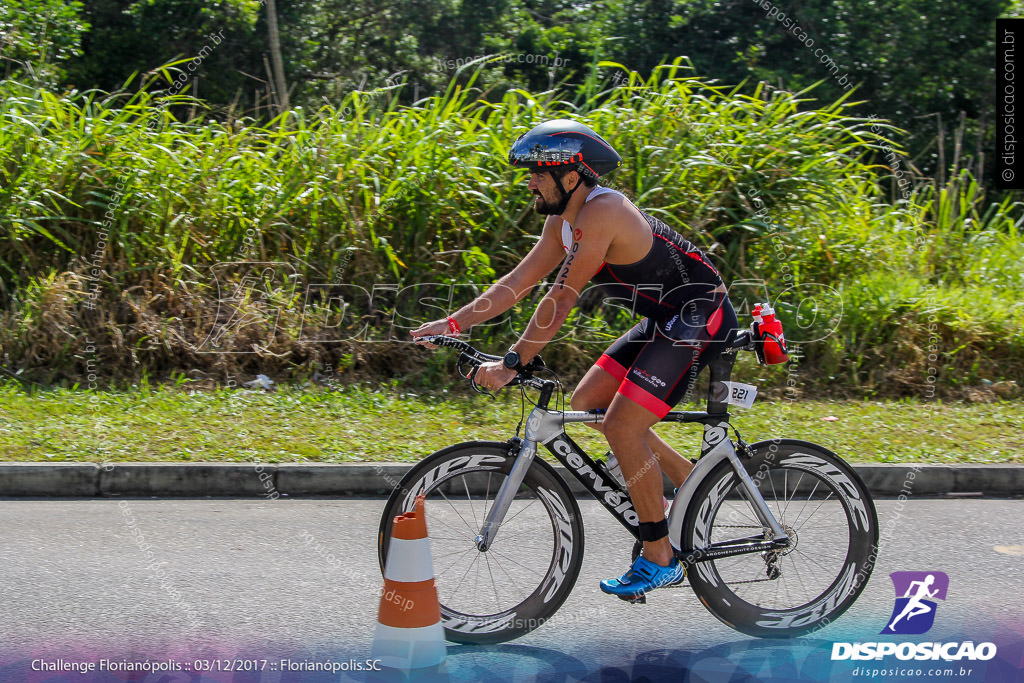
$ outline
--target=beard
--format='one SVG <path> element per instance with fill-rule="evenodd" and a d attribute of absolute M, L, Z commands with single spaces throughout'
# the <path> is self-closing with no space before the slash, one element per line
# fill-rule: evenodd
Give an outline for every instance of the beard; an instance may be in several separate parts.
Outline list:
<path fill-rule="evenodd" d="M 552 203 L 545 200 L 542 195 L 537 194 L 534 208 L 536 212 L 541 215 L 560 215 L 565 211 L 571 197 L 567 193 L 563 193 L 560 201 L 556 203 Z"/>

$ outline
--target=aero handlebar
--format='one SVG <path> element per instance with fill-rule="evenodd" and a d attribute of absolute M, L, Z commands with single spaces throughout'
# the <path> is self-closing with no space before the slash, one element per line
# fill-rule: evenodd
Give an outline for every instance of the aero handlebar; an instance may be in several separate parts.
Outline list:
<path fill-rule="evenodd" d="M 460 373 L 472 383 L 475 389 L 479 390 L 475 383 L 475 369 L 484 363 L 489 362 L 502 361 L 504 357 L 483 353 L 468 343 L 452 337 L 437 335 L 421 337 L 426 342 L 440 346 L 451 348 L 460 352 L 459 361 Z M 523 385 L 538 388 L 542 388 L 548 381 L 535 379 L 533 373 L 546 367 L 539 354 L 521 369 L 507 386 Z M 467 363 L 472 366 L 474 370 L 464 374 L 461 369 L 463 363 Z"/>

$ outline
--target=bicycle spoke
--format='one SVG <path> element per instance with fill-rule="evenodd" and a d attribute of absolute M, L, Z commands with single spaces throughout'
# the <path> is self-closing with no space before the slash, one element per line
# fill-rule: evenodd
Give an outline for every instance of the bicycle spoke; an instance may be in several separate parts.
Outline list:
<path fill-rule="evenodd" d="M 800 475 L 793 489 L 792 495 L 789 494 L 787 489 L 786 499 L 784 508 L 780 513 L 784 516 L 788 512 L 788 508 L 799 489 L 800 485 L 806 472 L 800 471 Z M 788 467 L 785 471 L 788 478 Z"/>
<path fill-rule="evenodd" d="M 826 568 L 818 562 L 806 554 L 798 548 L 793 551 L 798 553 L 805 558 L 810 562 L 821 568 L 824 572 L 826 576 L 832 571 Z"/>
<path fill-rule="evenodd" d="M 729 490 L 726 495 L 732 494 L 736 496 L 737 500 L 728 500 L 729 506 L 727 514 L 731 521 L 738 516 L 750 521 L 754 526 L 758 527 L 762 526 L 754 511 L 754 503 L 747 498 L 741 484 L 737 481 Z M 757 493 L 761 494 L 759 488 Z M 734 520 L 738 522 L 743 520 Z M 716 519 L 718 515 L 716 512 Z"/>
<path fill-rule="evenodd" d="M 466 494 L 466 498 L 474 521 L 474 525 L 478 530 L 482 526 L 477 520 L 473 506 L 472 502 L 472 498 L 469 492 L 468 485 L 468 477 L 462 477 L 462 480 Z"/>
<path fill-rule="evenodd" d="M 828 496 L 815 508 L 807 518 L 808 520 L 827 502 L 831 499 L 834 492 L 830 491 Z M 803 512 L 801 509 L 801 513 L 793 524 L 793 528 L 799 531 L 801 527 L 797 526 L 797 520 L 798 521 Z"/>
<path fill-rule="evenodd" d="M 797 529 L 796 523 L 799 519 L 803 512 L 806 508 L 808 503 L 812 500 L 813 496 L 822 480 L 818 479 L 820 480 L 816 480 L 815 484 L 811 491 L 808 495 L 807 499 L 803 501 L 803 505 L 793 521 L 792 527 Z M 794 500 L 795 498 L 795 491 L 794 493 Z"/>
<path fill-rule="evenodd" d="M 520 590 L 518 582 L 516 582 L 514 577 L 503 567 L 501 563 L 495 561 L 496 566 L 503 572 L 510 582 L 514 585 L 518 592 Z"/>
<path fill-rule="evenodd" d="M 790 563 L 796 575 L 797 579 L 804 591 L 803 595 L 813 597 L 810 591 L 807 590 L 807 587 L 799 570 L 796 563 L 791 558 L 791 556 L 786 556 L 790 558 Z M 803 601 L 804 602 L 808 601 L 806 597 Z"/>
<path fill-rule="evenodd" d="M 512 539 L 516 539 L 528 534 L 537 535 L 537 529 L 527 527 L 522 528 L 524 529 L 511 531 L 506 534 L 504 525 L 498 529 L 501 539 L 506 542 Z"/>
<path fill-rule="evenodd" d="M 761 604 L 779 604 L 779 600 L 778 596 L 782 585 L 779 579 L 769 579 L 762 569 L 761 575 L 765 580 L 759 581 L 756 585 L 758 589 L 758 602 Z M 770 601 L 767 599 L 770 592 Z"/>
<path fill-rule="evenodd" d="M 776 584 L 776 589 L 775 594 L 773 597 L 775 604 L 786 604 L 788 607 L 791 600 L 787 597 L 784 601 L 780 600 L 779 593 L 781 592 L 786 596 L 791 595 L 787 573 L 783 572 L 779 575 L 779 580 L 775 582 Z"/>
<path fill-rule="evenodd" d="M 788 476 L 789 469 L 785 467 L 784 471 L 783 496 L 783 502 L 780 507 L 778 519 L 779 523 L 784 523 L 784 515 L 786 510 L 789 497 Z"/>
<path fill-rule="evenodd" d="M 484 554 L 484 558 L 488 573 L 494 592 L 495 605 L 498 611 L 502 609 L 498 595 L 498 589 L 494 579 L 493 572 L 491 571 L 490 560 L 486 552 Z"/>
<path fill-rule="evenodd" d="M 523 512 L 531 507 L 535 503 L 540 499 L 534 497 L 527 505 L 522 508 L 510 518 L 508 518 L 502 523 L 504 524 L 510 522 Z"/>
<path fill-rule="evenodd" d="M 434 515 L 435 516 L 429 516 L 427 521 L 428 525 L 428 535 L 429 533 L 429 527 L 437 523 L 458 534 L 464 533 L 459 529 L 445 522 L 442 517 Z M 473 534 L 473 538 L 475 538 L 477 531 L 470 529 L 470 533 Z M 429 537 L 434 538 L 432 534 Z M 462 539 L 454 539 L 458 541 Z"/>
<path fill-rule="evenodd" d="M 439 489 L 436 490 L 449 505 L 455 513 L 472 533 L 477 534 L 479 530 L 478 526 L 476 530 L 468 524 L 462 515 L 455 507 L 451 500 Z"/>
<path fill-rule="evenodd" d="M 443 575 L 449 570 L 453 568 L 458 562 L 461 557 L 457 559 L 449 565 L 446 569 L 436 574 L 435 578 L 438 578 Z M 475 546 L 465 550 L 462 554 L 463 555 L 471 551 L 476 550 Z"/>
<path fill-rule="evenodd" d="M 756 567 L 762 563 L 752 561 L 750 557 L 746 556 L 738 556 L 730 558 L 725 558 L 715 561 L 716 571 L 721 575 L 726 575 L 737 574 L 743 577 L 756 577 Z"/>
<path fill-rule="evenodd" d="M 757 519 L 752 502 L 741 496 L 740 500 L 736 502 L 728 508 L 730 510 L 725 514 L 731 519 L 737 517 L 742 517 L 750 521 L 750 525 L 732 524 L 719 526 L 729 527 L 733 526 L 737 527 L 750 526 L 753 528 L 762 528 L 763 524 Z M 744 520 L 735 520 L 738 522 Z"/>
<path fill-rule="evenodd" d="M 465 584 L 465 579 L 471 569 L 476 565 L 479 560 L 479 552 L 474 558 L 460 580 L 459 579 L 458 585 L 462 585 Z M 474 583 L 475 588 L 476 583 Z"/>
<path fill-rule="evenodd" d="M 544 552 L 550 552 L 555 544 L 551 543 L 543 543 L 539 545 L 535 543 L 525 543 L 521 541 L 510 543 L 511 538 L 504 538 L 499 535 L 498 540 L 501 540 L 500 547 L 509 547 L 513 546 L 518 549 L 527 549 Z"/>
<path fill-rule="evenodd" d="M 484 507 L 484 512 L 485 518 L 490 506 L 490 494 L 489 496 L 492 472 L 488 471 L 487 485 L 485 490 Z"/>
<path fill-rule="evenodd" d="M 754 504 L 749 501 L 744 500 L 745 505 L 740 507 L 739 510 L 750 522 L 750 524 L 741 526 L 748 528 L 760 529 L 765 528 L 763 524 L 757 517 L 753 506 Z"/>
<path fill-rule="evenodd" d="M 769 472 L 768 479 L 772 488 L 773 497 L 777 507 L 779 504 L 779 500 L 777 492 L 775 488 L 773 479 Z M 783 492 L 785 499 L 786 490 L 785 492 L 785 488 Z"/>
<path fill-rule="evenodd" d="M 488 552 L 494 553 L 497 557 L 505 559 L 510 562 L 538 576 L 544 577 L 544 574 L 524 565 L 523 564 L 512 559 L 503 554 L 492 549 Z"/>
<path fill-rule="evenodd" d="M 454 580 L 454 586 L 465 585 L 467 595 L 477 597 L 469 599 L 469 604 L 460 604 L 458 611 L 466 613 L 485 613 L 494 610 L 501 612 L 519 603 L 529 595 L 529 590 L 503 565 L 507 564 L 519 566 L 521 571 L 542 578 L 544 574 L 501 553 L 478 553 L 466 564 L 467 554 L 477 550 L 472 541 L 478 533 L 467 520 L 472 519 L 474 523 L 482 525 L 482 520 L 477 516 L 473 496 L 469 490 L 467 477 L 461 477 L 465 499 L 456 499 L 438 490 L 438 495 L 447 503 L 451 513 L 460 520 L 461 531 L 443 519 L 432 519 L 428 522 L 449 529 L 449 534 L 431 535 L 431 539 L 438 541 L 440 546 L 434 553 L 435 558 L 446 565 L 437 577 L 446 584 Z M 535 550 L 542 553 L 550 553 L 552 546 L 530 542 L 516 541 L 515 546 L 518 550 Z M 483 509 L 486 516 L 491 500 L 490 492 L 493 487 L 492 473 L 488 473 L 488 481 L 485 486 Z M 536 498 L 527 503 L 505 520 L 502 527 L 533 506 Z M 502 534 L 503 541 L 522 534 L 536 533 L 527 525 L 519 525 L 525 527 L 513 534 Z M 470 543 L 469 547 L 445 551 L 445 543 Z M 481 590 L 484 583 L 491 583 L 490 598 L 480 601 L 489 592 L 485 589 Z M 496 566 L 501 574 L 503 587 L 499 588 L 499 581 L 494 572 Z M 461 578 L 450 577 L 453 569 L 461 572 Z M 453 531 L 462 538 L 454 538 L 449 535 Z M 470 511 L 469 516 L 464 512 L 467 506 Z"/>
<path fill-rule="evenodd" d="M 448 557 L 454 554 L 464 554 L 467 550 L 471 549 L 475 549 L 475 545 L 470 548 L 466 548 L 447 552 L 438 553 L 432 550 L 431 555 L 432 559 L 436 560 L 441 558 Z"/>

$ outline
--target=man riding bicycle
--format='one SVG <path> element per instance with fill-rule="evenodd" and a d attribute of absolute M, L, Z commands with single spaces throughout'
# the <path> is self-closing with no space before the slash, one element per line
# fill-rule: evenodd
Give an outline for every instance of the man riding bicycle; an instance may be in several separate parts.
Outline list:
<path fill-rule="evenodd" d="M 660 220 L 638 209 L 621 193 L 597 184 L 598 178 L 621 165 L 621 156 L 593 130 L 575 121 L 560 119 L 543 123 L 515 140 L 509 153 L 510 164 L 531 170 L 529 189 L 536 196 L 535 211 L 547 217 L 540 240 L 510 273 L 449 317 L 424 324 L 411 332 L 413 337 L 457 333 L 507 312 L 545 277 L 558 268 L 554 284 L 541 300 L 521 338 L 512 347 L 502 362 L 486 363 L 477 370 L 476 383 L 494 391 L 504 386 L 555 337 L 588 281 L 594 280 L 608 297 L 628 301 L 643 319 L 611 345 L 582 379 L 570 400 L 573 410 L 607 409 L 605 420 L 599 426 L 620 464 L 638 518 L 643 552 L 623 576 L 601 581 L 601 591 L 627 598 L 637 597 L 655 588 L 680 583 L 685 575 L 670 546 L 662 494 L 662 472 L 679 487 L 694 465 L 672 448 L 651 429 L 683 398 L 704 366 L 721 353 L 738 323 L 719 273 L 701 251 Z"/>

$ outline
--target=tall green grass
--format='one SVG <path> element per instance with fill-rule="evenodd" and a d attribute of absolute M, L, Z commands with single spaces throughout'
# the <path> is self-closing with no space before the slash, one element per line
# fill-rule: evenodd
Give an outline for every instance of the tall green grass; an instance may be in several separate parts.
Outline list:
<path fill-rule="evenodd" d="M 152 93 L 48 93 L 11 82 L 0 83 L 0 273 L 4 319 L 0 332 L 6 369 L 46 382 L 82 382 L 92 355 L 106 378 L 119 381 L 184 372 L 222 378 L 229 372 L 307 373 L 324 365 L 377 374 L 412 372 L 423 359 L 390 344 L 336 343 L 345 331 L 368 325 L 382 328 L 376 339 L 389 338 L 385 324 L 397 303 L 383 296 L 361 309 L 344 285 L 451 283 L 484 286 L 517 262 L 537 238 L 542 220 L 531 211 L 525 175 L 503 162 L 511 140 L 542 120 L 559 117 L 582 119 L 609 139 L 624 157 L 623 168 L 608 180 L 715 256 L 730 281 L 763 279 L 773 295 L 793 286 L 826 285 L 839 295 L 816 303 L 813 322 L 807 301 L 782 301 L 784 321 L 807 339 L 829 335 L 805 348 L 813 381 L 904 392 L 926 369 L 906 344 L 928 351 L 930 315 L 937 314 L 943 330 L 942 384 L 1024 373 L 1020 212 L 1008 203 L 990 207 L 969 175 L 956 176 L 946 189 L 923 185 L 905 202 L 888 204 L 878 188 L 887 171 L 873 163 L 882 141 L 847 99 L 823 105 L 812 101 L 813 92 L 791 93 L 764 85 L 745 91 L 702 81 L 678 60 L 644 81 L 634 74 L 617 88 L 602 88 L 595 75 L 573 103 L 519 89 L 492 96 L 453 80 L 447 92 L 401 107 L 394 89 L 352 93 L 336 107 L 288 112 L 262 126 L 251 120 L 215 121 L 202 114 L 201 103 Z M 584 306 L 554 357 L 578 371 L 597 349 L 577 342 L 609 339 L 629 323 L 624 315 Z M 263 283 L 263 298 L 243 294 L 224 307 L 224 287 L 241 282 L 247 271 L 239 262 L 283 262 L 289 266 Z M 204 341 L 221 325 L 247 313 L 258 322 L 230 329 L 217 350 L 250 354 L 205 353 Z M 483 343 L 508 342 L 508 327 L 483 332 Z M 424 309 L 409 305 L 401 315 L 426 317 Z"/>

